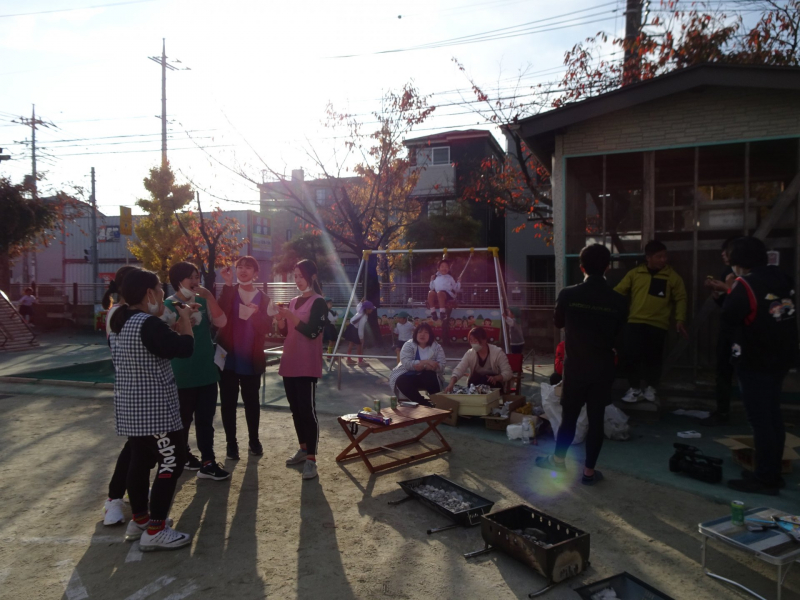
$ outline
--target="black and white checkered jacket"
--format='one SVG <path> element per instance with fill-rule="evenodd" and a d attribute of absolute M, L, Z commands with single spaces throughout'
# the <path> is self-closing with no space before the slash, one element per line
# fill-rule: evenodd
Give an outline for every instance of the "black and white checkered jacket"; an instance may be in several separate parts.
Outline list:
<path fill-rule="evenodd" d="M 143 436 L 175 431 L 182 429 L 177 388 L 170 361 L 152 354 L 144 345 L 141 338 L 142 325 L 151 315 L 144 313 L 136 313 L 129 318 L 119 334 L 111 333 L 109 339 L 115 372 L 114 400 L 116 433 L 120 436 Z"/>

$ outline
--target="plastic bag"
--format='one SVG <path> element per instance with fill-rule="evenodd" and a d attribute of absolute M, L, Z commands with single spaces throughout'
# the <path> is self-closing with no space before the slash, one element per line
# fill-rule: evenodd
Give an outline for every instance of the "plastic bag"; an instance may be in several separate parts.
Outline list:
<path fill-rule="evenodd" d="M 522 424 L 511 424 L 506 427 L 507 436 L 509 440 L 522 439 Z"/>
<path fill-rule="evenodd" d="M 619 408 L 612 404 L 606 407 L 604 418 L 604 433 L 606 437 L 612 440 L 622 441 L 626 441 L 630 439 L 630 428 L 628 422 L 628 416 Z"/>
<path fill-rule="evenodd" d="M 555 387 L 543 382 L 541 386 L 542 406 L 553 430 L 554 435 L 556 438 L 562 421 L 562 409 L 559 398 L 555 396 Z M 583 443 L 588 432 L 588 419 L 586 405 L 581 410 L 577 423 L 573 444 L 578 444 Z"/>

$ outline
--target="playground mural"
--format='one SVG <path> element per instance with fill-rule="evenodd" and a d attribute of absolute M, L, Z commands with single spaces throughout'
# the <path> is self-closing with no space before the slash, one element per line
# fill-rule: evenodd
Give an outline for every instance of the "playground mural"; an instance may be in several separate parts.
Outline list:
<path fill-rule="evenodd" d="M 490 343 L 495 343 L 501 339 L 502 333 L 500 318 L 501 314 L 499 308 L 481 307 L 465 309 L 457 308 L 452 310 L 446 327 L 441 319 L 434 321 L 430 316 L 428 309 L 423 307 L 415 308 L 377 308 L 381 336 L 387 338 L 393 337 L 394 326 L 396 322 L 396 315 L 401 312 L 407 313 L 410 320 L 415 326 L 424 321 L 429 323 L 433 329 L 438 342 L 444 341 L 446 328 L 449 343 L 468 343 L 468 333 L 473 327 L 482 326 L 487 332 Z M 337 314 L 336 327 L 338 331 L 342 325 L 345 307 L 333 307 Z M 273 323 L 273 331 L 269 337 L 274 340 L 284 340 L 277 330 L 277 325 Z M 352 309 L 345 322 L 345 327 L 349 322 L 349 317 L 353 316 L 354 312 Z"/>

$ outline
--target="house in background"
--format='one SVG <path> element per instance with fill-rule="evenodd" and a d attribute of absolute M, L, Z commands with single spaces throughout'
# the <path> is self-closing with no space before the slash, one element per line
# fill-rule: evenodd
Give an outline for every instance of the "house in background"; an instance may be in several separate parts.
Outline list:
<path fill-rule="evenodd" d="M 720 249 L 727 237 L 758 233 L 781 268 L 800 280 L 800 213 L 797 209 L 800 180 L 800 68 L 709 64 L 682 69 L 522 120 L 514 126 L 542 164 L 551 165 L 556 281 L 558 288 L 581 281 L 577 255 L 587 243 L 604 243 L 615 257 L 608 279 L 613 285 L 640 260 L 645 243 L 658 238 L 668 246 L 671 264 L 684 280 L 690 297 L 689 318 L 694 327 L 694 339 L 682 353 L 679 345 L 677 365 L 693 369 L 714 365 L 717 313 L 706 310 L 708 293 L 703 284 L 707 275 L 721 272 Z"/>

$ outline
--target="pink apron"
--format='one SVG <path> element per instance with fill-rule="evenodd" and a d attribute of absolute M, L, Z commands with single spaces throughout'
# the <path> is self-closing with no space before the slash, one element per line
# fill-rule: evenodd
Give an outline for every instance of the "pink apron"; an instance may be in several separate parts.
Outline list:
<path fill-rule="evenodd" d="M 319 378 L 322 374 L 322 331 L 313 339 L 308 338 L 297 331 L 291 323 L 287 321 L 288 331 L 283 348 L 283 354 L 280 362 L 279 375 L 283 377 L 310 377 Z M 298 310 L 295 307 L 299 297 L 291 299 L 288 309 L 302 321 L 308 323 L 312 306 L 317 298 L 323 298 L 316 293 L 308 298 Z"/>

